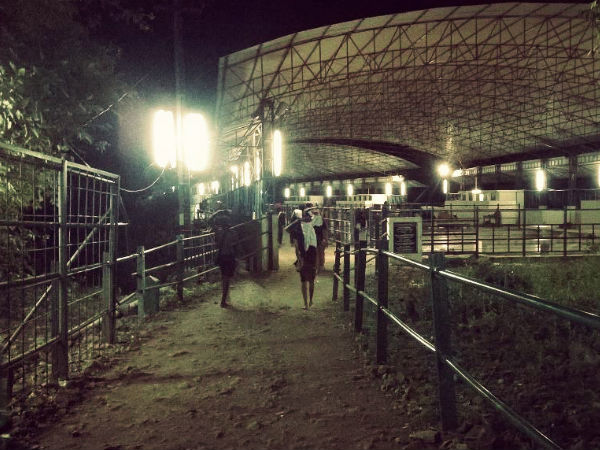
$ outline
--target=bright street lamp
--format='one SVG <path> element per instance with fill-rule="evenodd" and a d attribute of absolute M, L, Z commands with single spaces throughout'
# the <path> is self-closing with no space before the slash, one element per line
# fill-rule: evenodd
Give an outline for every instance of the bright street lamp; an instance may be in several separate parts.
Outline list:
<path fill-rule="evenodd" d="M 172 111 L 159 110 L 154 114 L 153 125 L 153 142 L 154 158 L 159 167 L 163 168 L 168 167 L 174 168 L 176 165 L 176 150 L 175 127 L 174 117 Z"/>
<path fill-rule="evenodd" d="M 210 138 L 207 124 L 203 116 L 198 113 L 189 113 L 184 116 L 183 123 L 183 144 L 184 160 L 185 164 L 190 171 L 201 171 L 207 169 L 210 153 Z M 153 127 L 153 137 L 154 157 L 157 164 L 161 167 L 176 167 L 177 157 L 176 146 L 177 138 L 175 128 L 175 122 L 173 112 L 165 110 L 159 110 L 154 114 Z"/>
<path fill-rule="evenodd" d="M 190 171 L 202 171 L 207 169 L 210 155 L 210 136 L 207 124 L 202 114 L 196 113 L 189 113 L 184 116 L 183 123 L 183 136 L 184 160 L 187 167 Z"/>
<path fill-rule="evenodd" d="M 450 172 L 450 166 L 446 162 L 439 164 L 437 168 L 438 173 L 441 178 L 446 178 L 449 176 Z"/>

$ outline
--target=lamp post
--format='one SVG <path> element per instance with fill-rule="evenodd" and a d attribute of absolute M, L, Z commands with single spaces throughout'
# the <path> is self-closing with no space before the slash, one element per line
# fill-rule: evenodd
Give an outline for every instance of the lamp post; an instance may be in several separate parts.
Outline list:
<path fill-rule="evenodd" d="M 189 184 L 186 182 L 184 170 L 183 130 L 183 119 L 182 115 L 183 103 L 183 61 L 181 35 L 181 13 L 180 0 L 174 0 L 173 24 L 174 34 L 174 61 L 175 83 L 175 129 L 177 170 L 178 186 L 178 219 L 179 233 L 183 234 L 190 229 L 189 209 Z"/>

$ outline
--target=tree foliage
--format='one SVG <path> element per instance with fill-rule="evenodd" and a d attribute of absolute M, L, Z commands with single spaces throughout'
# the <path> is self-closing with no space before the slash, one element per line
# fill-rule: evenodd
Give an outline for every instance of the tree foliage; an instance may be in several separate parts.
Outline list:
<path fill-rule="evenodd" d="M 152 16 L 119 0 L 13 0 L 0 2 L 0 115 L 0 140 L 49 154 L 64 155 L 75 149 L 78 154 L 107 150 L 111 143 L 113 121 L 106 111 L 128 92 L 128 87 L 117 70 L 120 51 L 111 41 L 111 28 L 132 24 L 139 29 L 147 29 Z"/>

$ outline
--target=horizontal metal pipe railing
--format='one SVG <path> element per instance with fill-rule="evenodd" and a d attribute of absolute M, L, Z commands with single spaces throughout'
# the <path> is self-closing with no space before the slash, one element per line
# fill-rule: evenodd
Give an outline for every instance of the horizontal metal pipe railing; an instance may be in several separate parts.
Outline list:
<path fill-rule="evenodd" d="M 483 397 L 495 408 L 505 415 L 508 420 L 517 428 L 538 442 L 543 443 L 544 447 L 557 450 L 561 449 L 543 433 L 516 412 L 508 405 L 492 393 L 481 383 L 473 377 L 455 361 L 448 358 L 444 358 L 444 362 L 466 383 Z M 383 313 L 406 333 L 428 350 L 434 353 L 437 351 L 435 345 L 421 335 L 400 319 L 387 308 L 380 306 L 378 301 L 363 291 L 353 290 L 371 303 Z"/>
<path fill-rule="evenodd" d="M 563 306 L 535 296 L 502 288 L 445 270 L 441 270 L 408 258 L 386 251 L 380 251 L 389 259 L 393 259 L 405 264 L 428 272 L 435 276 L 447 279 L 473 287 L 488 293 L 497 295 L 505 299 L 542 311 L 547 312 L 600 331 L 600 316 L 584 311 Z M 454 374 L 480 395 L 497 410 L 514 426 L 545 449 L 560 450 L 561 447 L 495 395 L 451 358 L 443 356 L 442 361 Z M 406 333 L 431 352 L 438 353 L 436 346 L 401 320 L 387 308 L 380 305 L 379 301 L 362 290 L 358 290 L 350 284 L 342 284 L 343 288 L 369 301 L 390 320 L 398 326 Z M 364 248 L 348 252 L 341 250 L 336 250 L 336 255 L 355 254 L 363 251 L 367 254 L 379 254 L 379 250 L 371 248 Z M 343 282 L 343 277 L 334 272 L 334 278 Z"/>
<path fill-rule="evenodd" d="M 503 401 L 492 393 L 482 384 L 473 377 L 466 371 L 459 366 L 456 362 L 448 358 L 444 358 L 445 364 L 468 385 L 476 391 L 505 417 L 514 426 L 533 440 L 541 444 L 545 448 L 556 450 L 563 450 L 558 445 L 532 424 L 521 416 Z"/>
<path fill-rule="evenodd" d="M 174 245 L 176 245 L 178 241 L 176 240 L 174 240 L 158 246 L 150 248 L 151 249 L 144 249 L 144 254 L 146 254 L 154 252 L 168 247 Z"/>
<path fill-rule="evenodd" d="M 500 288 L 496 286 L 469 278 L 446 270 L 434 270 L 439 276 L 477 288 L 488 293 L 495 294 L 504 298 L 524 305 L 539 310 L 551 313 L 571 321 L 588 326 L 600 331 L 600 316 L 592 313 L 560 305 L 555 303 L 529 294 L 521 293 L 504 288 Z"/>
<path fill-rule="evenodd" d="M 588 326 L 600 331 L 600 316 L 596 314 L 560 305 L 550 301 L 528 294 L 515 291 L 505 288 L 501 288 L 491 284 L 473 279 L 447 270 L 440 270 L 434 269 L 435 273 L 444 278 L 477 288 L 491 294 L 495 294 L 504 298 L 541 311 L 549 312 L 574 322 Z M 432 270 L 430 266 L 384 250 L 383 254 L 402 263 L 425 270 Z M 369 248 L 364 250 L 368 253 L 378 253 L 376 249 Z"/>

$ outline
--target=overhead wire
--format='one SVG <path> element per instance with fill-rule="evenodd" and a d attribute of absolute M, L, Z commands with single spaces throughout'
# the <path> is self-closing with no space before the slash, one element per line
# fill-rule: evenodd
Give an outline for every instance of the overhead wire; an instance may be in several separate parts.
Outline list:
<path fill-rule="evenodd" d="M 137 193 L 142 192 L 151 188 L 158 182 L 164 173 L 166 167 L 164 167 L 159 175 L 151 184 L 144 188 L 133 190 L 127 189 L 123 187 L 120 187 L 121 190 L 128 193 Z"/>

